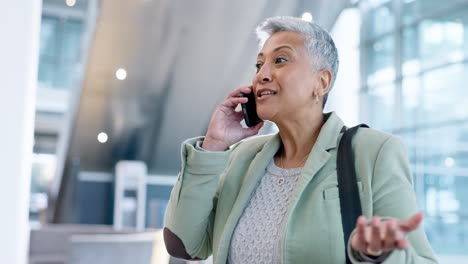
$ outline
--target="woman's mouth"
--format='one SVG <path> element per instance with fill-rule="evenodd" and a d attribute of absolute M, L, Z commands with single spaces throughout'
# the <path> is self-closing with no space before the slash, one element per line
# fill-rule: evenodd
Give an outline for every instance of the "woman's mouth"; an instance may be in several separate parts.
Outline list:
<path fill-rule="evenodd" d="M 262 90 L 264 91 L 259 91 L 257 94 L 257 100 L 265 100 L 277 94 L 275 91 L 267 90 Z"/>

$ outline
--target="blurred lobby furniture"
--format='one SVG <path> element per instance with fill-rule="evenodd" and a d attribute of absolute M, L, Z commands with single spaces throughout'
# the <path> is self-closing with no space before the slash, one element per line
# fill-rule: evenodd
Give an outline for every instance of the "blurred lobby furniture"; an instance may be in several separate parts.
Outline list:
<path fill-rule="evenodd" d="M 140 232 L 133 229 L 128 229 L 117 231 L 110 226 L 88 225 L 51 225 L 35 230 L 31 230 L 29 264 L 83 264 L 87 263 L 114 264 L 135 264 L 142 263 L 160 264 L 169 263 L 169 256 L 166 251 L 161 230 L 149 229 Z"/>
<path fill-rule="evenodd" d="M 143 230 L 145 226 L 146 200 L 146 187 L 147 167 L 145 163 L 141 161 L 120 161 L 116 164 L 115 173 L 114 211 L 114 215 L 113 224 L 115 229 L 119 230 L 125 227 L 136 227 L 137 230 Z"/>

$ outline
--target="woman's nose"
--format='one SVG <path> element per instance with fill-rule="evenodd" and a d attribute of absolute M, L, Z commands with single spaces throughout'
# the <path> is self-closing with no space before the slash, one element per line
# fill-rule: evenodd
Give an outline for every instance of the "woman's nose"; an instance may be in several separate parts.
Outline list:
<path fill-rule="evenodd" d="M 260 70 L 257 75 L 257 78 L 258 82 L 262 83 L 271 82 L 272 80 L 272 76 L 270 70 L 264 65 Z"/>

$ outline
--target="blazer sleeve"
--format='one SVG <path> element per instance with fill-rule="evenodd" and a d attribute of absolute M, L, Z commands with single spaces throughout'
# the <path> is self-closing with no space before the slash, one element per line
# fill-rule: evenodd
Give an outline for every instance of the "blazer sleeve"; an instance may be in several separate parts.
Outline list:
<path fill-rule="evenodd" d="M 381 217 L 395 218 L 400 220 L 407 219 L 414 215 L 418 210 L 413 185 L 412 176 L 405 147 L 402 141 L 396 136 L 390 136 L 381 146 L 374 164 L 373 172 L 371 180 L 373 215 L 377 215 Z M 389 264 L 429 264 L 438 263 L 425 234 L 422 224 L 419 228 L 415 230 L 408 235 L 410 246 L 403 250 L 393 250 L 382 263 Z M 349 256 L 353 263 L 371 263 L 358 260 L 353 254 L 350 245 L 350 241 L 348 241 Z"/>
<path fill-rule="evenodd" d="M 206 259 L 212 254 L 212 248 L 213 226 L 216 204 L 218 195 L 217 192 L 220 175 L 224 170 L 228 161 L 232 148 L 224 152 L 208 152 L 197 150 L 195 146 L 197 141 L 204 138 L 195 138 L 186 140 L 182 145 L 181 152 L 181 157 L 182 163 L 177 182 L 173 188 L 165 215 L 164 224 L 164 240 L 169 254 L 175 257 L 189 260 Z"/>

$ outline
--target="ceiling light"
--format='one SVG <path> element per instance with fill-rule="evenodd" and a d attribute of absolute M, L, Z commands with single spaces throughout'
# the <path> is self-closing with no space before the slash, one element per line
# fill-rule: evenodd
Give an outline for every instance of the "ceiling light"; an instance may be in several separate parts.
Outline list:
<path fill-rule="evenodd" d="M 302 14 L 302 20 L 309 22 L 312 22 L 313 21 L 313 17 L 311 13 L 307 12 L 306 12 Z"/>
<path fill-rule="evenodd" d="M 454 159 L 452 157 L 448 157 L 445 159 L 445 163 L 446 167 L 453 167 L 455 163 Z"/>
<path fill-rule="evenodd" d="M 98 134 L 97 138 L 100 143 L 106 143 L 108 139 L 108 135 L 106 133 L 102 132 Z"/>
<path fill-rule="evenodd" d="M 65 1 L 67 6 L 71 7 L 75 6 L 76 2 L 76 0 L 67 0 Z"/>
<path fill-rule="evenodd" d="M 125 80 L 127 76 L 127 71 L 125 69 L 119 68 L 116 72 L 115 74 L 117 79 L 121 80 Z"/>

